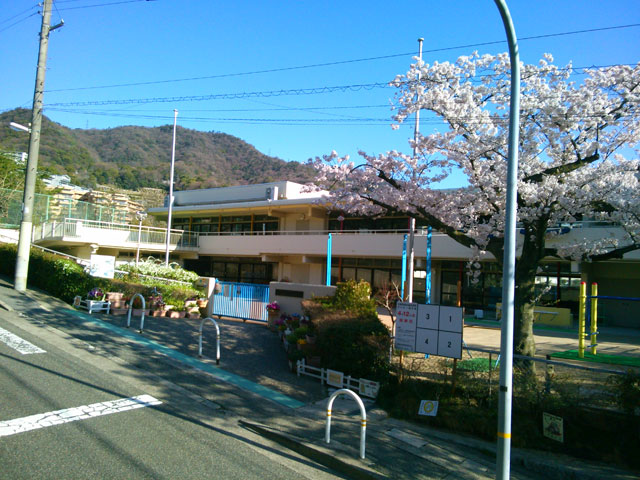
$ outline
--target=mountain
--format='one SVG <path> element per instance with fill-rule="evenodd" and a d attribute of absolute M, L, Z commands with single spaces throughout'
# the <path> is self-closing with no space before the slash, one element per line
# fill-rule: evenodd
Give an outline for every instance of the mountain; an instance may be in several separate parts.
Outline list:
<path fill-rule="evenodd" d="M 94 188 L 99 184 L 134 190 L 144 187 L 166 188 L 169 180 L 173 126 L 149 127 L 128 126 L 106 129 L 70 129 L 52 121 L 45 116 L 42 123 L 39 162 L 39 170 L 54 174 L 66 174 L 70 176 L 72 183 L 89 188 Z M 217 132 L 204 132 L 178 127 L 176 135 L 175 180 L 174 188 L 181 190 L 286 180 L 304 182 L 314 178 L 311 168 L 295 162 L 287 162 L 261 153 L 251 145 L 234 136 Z M 0 131 L 0 152 L 14 152 L 27 151 L 29 136 L 23 132 L 16 132 L 4 127 Z M 12 120 L 27 126 L 31 116 L 30 110 L 16 109 L 0 114 L 0 125 L 5 126 Z"/>

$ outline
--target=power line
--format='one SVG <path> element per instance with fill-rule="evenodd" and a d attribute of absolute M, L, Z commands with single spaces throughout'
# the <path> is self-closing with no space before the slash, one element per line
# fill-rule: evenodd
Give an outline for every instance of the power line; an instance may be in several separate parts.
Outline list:
<path fill-rule="evenodd" d="M 78 106 L 120 105 L 127 104 L 140 104 L 197 101 L 222 100 L 252 98 L 260 98 L 284 96 L 312 95 L 339 92 L 353 92 L 365 90 L 372 90 L 378 88 L 390 88 L 389 82 L 376 82 L 378 83 L 361 84 L 341 86 L 330 86 L 310 88 L 285 89 L 279 90 L 235 93 L 217 94 L 195 96 L 163 97 L 134 99 L 72 102 L 50 103 L 47 107 Z"/>
<path fill-rule="evenodd" d="M 81 87 L 47 90 L 47 93 L 59 92 L 114 88 L 137 86 L 146 86 L 150 85 L 214 79 L 253 75 L 316 68 L 372 61 L 382 60 L 406 56 L 415 56 L 415 52 L 410 52 L 370 57 L 305 65 L 276 68 L 223 74 L 163 80 L 140 82 L 135 82 L 97 86 Z M 601 31 L 639 27 L 640 23 L 626 25 L 597 28 L 524 37 L 517 39 L 520 41 L 532 40 L 553 37 L 596 32 Z M 478 43 L 462 45 L 426 50 L 422 53 L 432 53 L 483 46 L 506 43 L 505 40 Z M 129 0 L 132 1 L 145 1 L 143 0 Z"/>

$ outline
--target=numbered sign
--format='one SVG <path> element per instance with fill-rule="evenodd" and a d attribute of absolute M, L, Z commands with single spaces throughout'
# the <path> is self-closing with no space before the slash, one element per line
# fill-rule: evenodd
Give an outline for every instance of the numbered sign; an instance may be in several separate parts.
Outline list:
<path fill-rule="evenodd" d="M 438 330 L 424 329 L 419 329 L 416 333 L 416 347 L 415 351 L 419 353 L 431 354 L 438 355 Z"/>
<path fill-rule="evenodd" d="M 427 305 L 419 304 L 418 307 L 418 328 L 430 329 L 437 330 L 439 327 L 439 314 L 440 306 L 436 305 Z"/>
<path fill-rule="evenodd" d="M 440 306 L 439 323 L 439 330 L 453 332 L 462 333 L 463 327 L 463 321 L 462 308 L 458 307 Z"/>
<path fill-rule="evenodd" d="M 438 355 L 446 357 L 459 359 L 462 358 L 462 337 L 459 333 L 440 331 L 438 337 Z"/>
<path fill-rule="evenodd" d="M 398 302 L 396 309 L 396 322 L 395 345 L 396 349 L 452 358 L 462 358 L 462 345 L 463 317 L 462 308 L 436 305 L 419 305 L 415 303 L 403 302 Z"/>

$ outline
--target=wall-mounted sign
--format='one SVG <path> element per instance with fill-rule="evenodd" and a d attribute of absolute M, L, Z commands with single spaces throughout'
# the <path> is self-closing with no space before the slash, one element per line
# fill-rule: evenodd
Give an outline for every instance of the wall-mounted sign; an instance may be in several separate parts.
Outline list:
<path fill-rule="evenodd" d="M 563 418 L 544 412 L 543 413 L 543 435 L 548 438 L 555 440 L 559 442 L 563 442 Z"/>
<path fill-rule="evenodd" d="M 456 307 L 433 305 L 425 305 L 407 302 L 398 302 L 396 309 L 395 349 L 454 358 L 462 358 L 462 343 L 463 321 L 462 308 Z"/>
<path fill-rule="evenodd" d="M 326 372 L 327 377 L 326 380 L 327 384 L 339 388 L 343 388 L 344 374 L 343 372 L 327 369 Z"/>
<path fill-rule="evenodd" d="M 113 279 L 115 271 L 115 256 L 100 255 L 92 254 L 90 258 L 90 268 L 89 272 L 91 276 L 103 278 L 108 278 Z"/>
<path fill-rule="evenodd" d="M 438 409 L 438 401 L 426 400 L 422 400 L 420 405 L 418 414 L 425 416 L 436 416 Z"/>

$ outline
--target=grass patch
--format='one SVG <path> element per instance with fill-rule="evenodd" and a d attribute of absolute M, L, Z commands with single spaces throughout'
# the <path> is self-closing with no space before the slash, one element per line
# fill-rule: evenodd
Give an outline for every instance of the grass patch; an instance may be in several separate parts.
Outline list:
<path fill-rule="evenodd" d="M 467 371 L 484 372 L 489 372 L 490 369 L 495 370 L 496 368 L 495 363 L 495 359 L 490 362 L 488 358 L 474 358 L 466 360 L 458 361 L 457 366 L 458 369 Z"/>
<path fill-rule="evenodd" d="M 551 357 L 583 361 L 606 364 L 640 367 L 640 358 L 616 355 L 612 355 L 600 354 L 594 355 L 585 350 L 584 354 L 584 358 L 579 358 L 577 349 L 569 350 L 562 352 L 558 352 L 551 354 Z"/>

